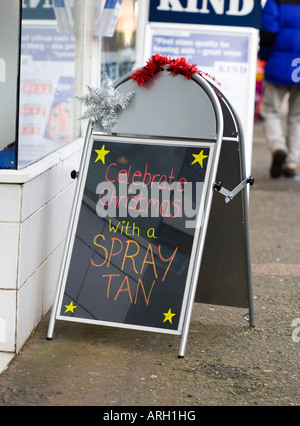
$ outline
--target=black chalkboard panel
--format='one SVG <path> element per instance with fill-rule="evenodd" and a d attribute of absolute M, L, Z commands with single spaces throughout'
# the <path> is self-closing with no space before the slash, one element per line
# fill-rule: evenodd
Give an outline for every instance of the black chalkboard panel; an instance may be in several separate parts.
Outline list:
<path fill-rule="evenodd" d="M 177 334 L 181 332 L 191 279 L 196 248 L 199 238 L 207 191 L 207 183 L 213 156 L 214 143 L 164 140 L 138 139 L 96 135 L 91 138 L 87 161 L 81 176 L 81 191 L 76 222 L 70 247 L 70 253 L 60 297 L 58 318 L 67 320 L 158 331 Z"/>

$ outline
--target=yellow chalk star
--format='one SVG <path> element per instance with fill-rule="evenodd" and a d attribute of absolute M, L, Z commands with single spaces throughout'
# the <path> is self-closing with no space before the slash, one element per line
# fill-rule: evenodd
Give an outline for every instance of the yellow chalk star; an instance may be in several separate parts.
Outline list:
<path fill-rule="evenodd" d="M 176 314 L 171 313 L 171 307 L 168 312 L 169 313 L 163 313 L 165 316 L 165 318 L 163 322 L 169 321 L 172 325 L 172 317 L 176 315 Z"/>
<path fill-rule="evenodd" d="M 193 166 L 195 163 L 199 163 L 202 169 L 203 167 L 203 160 L 206 158 L 208 158 L 208 156 L 203 154 L 203 149 L 198 155 L 194 154 L 191 155 L 193 155 L 195 159 L 192 164 Z"/>
<path fill-rule="evenodd" d="M 74 309 L 78 307 L 76 306 L 75 305 L 74 307 L 73 302 L 71 302 L 70 305 L 65 305 L 66 308 L 65 313 L 69 312 L 69 311 L 73 313 L 74 313 Z"/>
<path fill-rule="evenodd" d="M 111 151 L 105 150 L 105 145 L 103 145 L 101 149 L 102 150 L 95 150 L 95 151 L 98 155 L 97 160 L 96 158 L 95 162 L 98 162 L 100 159 L 104 165 L 105 163 L 105 156 Z"/>

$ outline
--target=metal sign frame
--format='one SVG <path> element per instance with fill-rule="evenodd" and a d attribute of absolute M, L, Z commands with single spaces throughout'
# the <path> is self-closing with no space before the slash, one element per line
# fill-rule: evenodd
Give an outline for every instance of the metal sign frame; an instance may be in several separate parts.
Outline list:
<path fill-rule="evenodd" d="M 197 247 L 201 241 L 203 229 L 202 225 L 204 214 L 204 207 L 207 203 L 208 194 L 211 187 L 208 182 L 212 167 L 215 159 L 214 154 L 215 143 L 210 142 L 180 141 L 134 138 L 109 136 L 93 131 L 87 146 L 87 160 L 84 164 L 79 176 L 78 187 L 78 202 L 76 205 L 73 224 L 70 236 L 69 248 L 63 270 L 61 285 L 61 289 L 57 309 L 56 319 L 117 327 L 173 334 L 181 334 L 188 296 L 191 283 L 193 267 L 196 257 Z M 191 255 L 189 263 L 189 268 L 187 276 L 179 323 L 177 330 L 164 329 L 163 327 L 159 328 L 119 323 L 115 323 L 107 320 L 94 320 L 82 318 L 74 316 L 65 316 L 60 313 L 63 307 L 64 290 L 67 278 L 76 231 L 80 210 L 87 175 L 90 162 L 92 147 L 94 141 L 104 143 L 108 142 L 113 143 L 118 142 L 126 144 L 143 144 L 153 146 L 159 146 L 163 145 L 171 147 L 192 147 L 201 149 L 206 148 L 210 149 L 209 161 L 206 170 L 208 178 L 204 181 L 203 194 L 198 210 L 198 215 Z"/>
<path fill-rule="evenodd" d="M 248 320 L 250 327 L 255 327 L 255 316 L 253 298 L 252 273 L 251 260 L 249 218 L 249 186 L 253 185 L 254 181 L 254 177 L 248 174 L 247 165 L 247 152 L 242 123 L 237 113 L 230 103 L 227 95 L 222 91 L 219 96 L 219 100 L 222 106 L 225 127 L 223 141 L 223 149 L 226 144 L 232 145 L 238 158 L 236 162 L 236 172 L 238 176 L 236 179 L 237 186 L 234 188 L 224 188 L 222 182 L 218 181 L 219 172 L 222 174 L 222 170 L 218 170 L 217 174 L 217 178 L 214 188 L 216 192 L 224 196 L 224 206 L 217 211 L 216 206 L 220 204 L 215 202 L 220 195 L 215 194 L 213 200 L 213 206 L 210 219 L 212 223 L 211 227 L 207 235 L 207 241 L 209 241 L 211 247 L 216 247 L 217 243 L 221 252 L 227 252 L 232 250 L 232 243 L 227 241 L 225 233 L 222 236 L 222 229 L 227 229 L 230 233 L 236 232 L 238 225 L 243 247 L 239 252 L 235 251 L 235 260 L 239 259 L 243 266 L 244 280 L 246 284 L 244 291 L 244 296 L 238 301 L 225 301 L 221 294 L 214 300 L 210 300 L 208 303 L 218 304 L 241 307 L 248 307 L 249 313 L 243 317 Z M 240 212 L 236 214 L 233 219 L 229 219 L 226 210 L 225 203 L 230 203 L 237 195 Z M 223 280 L 222 285 L 224 291 L 237 293 L 239 284 L 238 279 L 232 277 L 228 280 Z M 199 281 L 195 301 L 201 303 L 206 303 L 203 299 L 203 294 L 199 291 L 200 281 Z M 209 77 L 206 77 L 207 81 L 217 93 L 220 89 L 217 83 Z M 199 276 L 202 279 L 213 276 L 213 268 L 208 268 L 206 272 Z M 213 229 L 215 224 L 221 222 L 223 226 L 219 228 L 217 232 Z M 209 247 L 206 247 L 206 255 L 211 258 L 211 253 Z M 227 265 L 228 271 L 233 272 L 233 265 Z M 221 153 L 220 159 L 220 163 L 223 161 Z M 221 164 L 219 164 L 219 169 L 221 169 Z"/>
<path fill-rule="evenodd" d="M 182 336 L 179 354 L 179 358 L 183 358 L 185 353 L 187 340 L 199 274 L 207 229 L 208 225 L 212 201 L 222 142 L 224 123 L 222 111 L 218 98 L 213 87 L 202 77 L 195 73 L 192 78 L 193 84 L 197 84 L 201 90 L 205 92 L 213 108 L 215 116 L 217 134 L 211 136 L 211 141 L 205 139 L 205 143 L 214 143 L 213 156 L 211 162 L 211 166 L 207 180 L 207 192 L 205 198 L 202 217 L 199 216 L 200 223 L 198 230 L 197 243 L 193 247 L 193 262 L 190 263 L 189 276 L 190 284 L 187 292 L 185 296 L 185 307 L 182 313 L 183 317 L 181 331 Z M 79 173 L 80 178 L 77 183 L 71 215 L 59 277 L 58 284 L 48 329 L 47 339 L 51 340 L 53 336 L 56 319 L 61 319 L 58 310 L 61 303 L 62 292 L 67 273 L 69 261 L 71 253 L 73 241 L 78 219 L 79 207 L 82 195 L 84 180 L 86 175 L 91 146 L 90 142 L 93 138 L 95 131 L 91 123 L 90 123 L 87 130 Z M 134 135 L 138 139 L 142 138 L 152 144 L 154 139 L 162 140 L 174 143 L 183 144 L 181 143 L 195 144 L 195 140 L 201 141 L 201 134 L 194 138 L 188 138 L 184 141 L 179 139 L 176 143 L 174 137 L 159 137 L 151 135 L 148 133 L 135 135 L 134 128 L 132 130 L 133 135 L 125 135 L 127 138 Z M 130 82 L 130 76 L 129 74 L 115 84 L 115 88 L 120 88 L 125 83 Z M 121 130 L 112 129 L 113 137 L 125 137 Z M 105 137 L 105 132 L 98 132 L 97 137 L 101 135 Z M 184 79 L 180 75 L 178 79 Z"/>

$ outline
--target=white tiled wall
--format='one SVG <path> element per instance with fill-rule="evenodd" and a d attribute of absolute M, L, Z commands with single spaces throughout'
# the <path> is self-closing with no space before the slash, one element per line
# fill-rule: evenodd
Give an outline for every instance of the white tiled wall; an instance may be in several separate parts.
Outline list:
<path fill-rule="evenodd" d="M 0 292 L 0 338 L 0 350 L 7 352 L 13 352 L 15 349 L 16 318 L 16 291 L 6 290 L 1 289 Z"/>
<path fill-rule="evenodd" d="M 65 233 L 69 218 L 69 210 L 72 203 L 74 185 L 70 188 L 69 186 L 62 192 L 30 216 L 21 224 L 20 239 L 20 243 L 19 288 L 54 251 L 62 241 L 62 237 Z"/>
<path fill-rule="evenodd" d="M 16 289 L 17 285 L 17 268 L 18 262 L 19 240 L 19 232 L 20 224 L 18 223 L 0 222 L 0 289 Z"/>
<path fill-rule="evenodd" d="M 78 170 L 82 146 L 82 141 L 77 141 L 45 159 L 21 171 L 0 171 L 0 351 L 9 352 L 18 352 L 26 341 L 32 331 L 51 307 L 55 293 L 60 265 L 73 197 L 76 182 L 70 178 L 70 172 L 74 169 Z"/>
<path fill-rule="evenodd" d="M 1 191 L 0 214 L 0 222 L 7 222 L 11 223 L 20 221 L 21 201 L 21 186 L 12 184 L 2 184 L 1 187 Z"/>

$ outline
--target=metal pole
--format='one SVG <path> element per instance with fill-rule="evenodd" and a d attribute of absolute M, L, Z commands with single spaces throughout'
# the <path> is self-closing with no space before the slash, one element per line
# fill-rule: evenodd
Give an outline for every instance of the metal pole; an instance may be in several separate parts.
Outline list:
<path fill-rule="evenodd" d="M 206 233 L 208 225 L 211 205 L 213 196 L 213 186 L 216 180 L 219 159 L 221 150 L 223 134 L 223 116 L 220 104 L 214 91 L 206 81 L 200 76 L 195 76 L 195 79 L 206 92 L 210 98 L 215 111 L 217 124 L 217 136 L 212 169 L 208 185 L 208 193 L 201 226 L 199 244 L 195 258 L 195 263 L 193 269 L 191 285 L 183 327 L 181 343 L 178 358 L 184 358 L 189 330 L 193 307 L 197 286 L 204 247 Z"/>
<path fill-rule="evenodd" d="M 244 199 L 243 206 L 244 204 L 244 216 L 245 236 L 247 248 L 247 261 L 248 283 L 249 283 L 248 288 L 249 315 L 249 323 L 250 327 L 255 327 L 255 316 L 254 312 L 253 291 L 252 265 L 251 256 L 250 240 L 249 217 L 249 189 L 248 184 L 243 191 Z M 244 177 L 246 173 L 246 161 L 244 136 L 243 132 L 242 127 L 238 119 L 237 119 L 239 135 L 240 143 L 240 151 L 241 163 Z"/>
<path fill-rule="evenodd" d="M 249 316 L 249 323 L 250 327 L 255 327 L 255 318 L 253 296 L 253 286 L 252 267 L 250 241 L 249 216 L 249 189 L 247 185 L 242 193 L 244 198 L 243 207 L 244 218 L 245 232 L 245 236 L 247 248 L 247 260 L 248 284 L 248 290 Z M 222 97 L 224 101 L 227 105 L 230 112 L 235 122 L 238 133 L 238 137 L 240 145 L 241 178 L 242 180 L 250 176 L 246 176 L 247 171 L 246 162 L 246 149 L 243 128 L 239 117 L 236 112 L 230 104 L 227 98 L 223 92 Z M 213 88 L 214 86 L 218 90 L 216 83 L 208 77 L 206 78 Z"/>
<path fill-rule="evenodd" d="M 55 323 L 55 319 L 56 319 L 59 300 L 62 282 L 65 270 L 65 266 L 67 255 L 68 255 L 71 237 L 74 224 L 74 219 L 77 206 L 78 202 L 80 187 L 80 176 L 84 166 L 86 159 L 89 143 L 90 138 L 93 132 L 93 127 L 91 123 L 89 123 L 86 134 L 82 153 L 80 166 L 79 173 L 79 179 L 77 180 L 75 193 L 72 207 L 71 209 L 70 220 L 67 233 L 61 265 L 59 274 L 57 287 L 54 301 L 52 309 L 49 323 L 47 336 L 47 340 L 52 340 L 54 332 Z"/>

